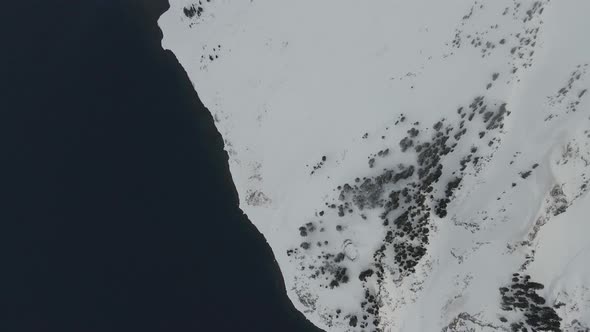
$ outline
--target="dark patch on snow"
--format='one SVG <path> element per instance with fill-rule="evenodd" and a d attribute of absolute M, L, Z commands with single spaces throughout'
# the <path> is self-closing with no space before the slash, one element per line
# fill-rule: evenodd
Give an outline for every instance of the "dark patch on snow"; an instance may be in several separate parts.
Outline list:
<path fill-rule="evenodd" d="M 544 285 L 530 280 L 530 276 L 514 273 L 511 280 L 511 284 L 505 287 L 499 289 L 501 296 L 501 309 L 505 311 L 514 311 L 523 313 L 524 319 L 520 321 L 514 322 L 510 325 L 511 331 L 515 332 L 532 330 L 533 331 L 540 331 L 563 332 L 560 326 L 562 320 L 551 306 L 546 305 L 546 300 L 536 292 L 543 289 Z"/>

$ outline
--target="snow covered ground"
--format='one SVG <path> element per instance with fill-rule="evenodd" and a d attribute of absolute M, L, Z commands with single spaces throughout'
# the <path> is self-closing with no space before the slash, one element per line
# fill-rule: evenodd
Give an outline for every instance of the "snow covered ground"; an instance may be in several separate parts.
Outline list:
<path fill-rule="evenodd" d="M 281 269 L 290 299 L 314 324 L 328 331 L 590 331 L 590 199 L 587 194 L 590 168 L 590 106 L 588 98 L 590 62 L 590 2 L 585 0 L 447 0 L 385 0 L 363 1 L 339 0 L 171 0 L 171 7 L 160 19 L 164 48 L 172 50 L 186 70 L 205 106 L 210 110 L 225 141 L 232 175 L 240 197 L 240 207 L 269 241 Z"/>

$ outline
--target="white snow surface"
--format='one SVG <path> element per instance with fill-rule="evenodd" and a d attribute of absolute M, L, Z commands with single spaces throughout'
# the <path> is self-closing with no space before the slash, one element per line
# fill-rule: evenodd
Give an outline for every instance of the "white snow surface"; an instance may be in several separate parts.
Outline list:
<path fill-rule="evenodd" d="M 538 331 L 587 331 L 590 324 L 590 199 L 587 194 L 590 168 L 590 105 L 588 100 L 590 51 L 590 1 L 584 0 L 415 0 L 409 1 L 391 0 L 170 0 L 170 9 L 158 20 L 163 33 L 163 48 L 172 50 L 189 76 L 224 139 L 232 176 L 240 197 L 240 207 L 268 241 L 281 268 L 290 300 L 312 323 L 327 331 L 513 331 L 517 326 Z M 521 278 L 543 285 L 527 292 L 524 308 L 512 307 L 502 296 L 501 286 L 515 290 Z M 559 315 L 558 325 L 534 323 L 530 318 L 539 307 Z M 534 310 L 535 294 L 542 298 Z"/>

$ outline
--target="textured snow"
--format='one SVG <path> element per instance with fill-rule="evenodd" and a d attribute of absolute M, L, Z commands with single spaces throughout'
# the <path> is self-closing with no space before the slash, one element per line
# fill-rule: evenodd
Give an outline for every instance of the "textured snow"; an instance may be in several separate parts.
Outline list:
<path fill-rule="evenodd" d="M 543 331 L 587 331 L 590 324 L 590 202 L 587 194 L 590 168 L 590 105 L 588 99 L 590 2 L 584 0 L 404 1 L 299 0 L 171 0 L 171 7 L 160 19 L 164 48 L 172 50 L 189 75 L 203 103 L 212 114 L 226 144 L 232 176 L 240 197 L 240 207 L 267 239 L 281 268 L 290 300 L 311 322 L 328 331 L 513 331 L 519 329 Z"/>

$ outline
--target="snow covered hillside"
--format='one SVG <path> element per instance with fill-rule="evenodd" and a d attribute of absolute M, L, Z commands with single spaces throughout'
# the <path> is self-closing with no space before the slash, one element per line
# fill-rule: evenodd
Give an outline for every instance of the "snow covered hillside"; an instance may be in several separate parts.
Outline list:
<path fill-rule="evenodd" d="M 160 19 L 164 48 L 172 50 L 189 75 L 203 103 L 210 110 L 225 141 L 232 175 L 240 196 L 240 207 L 269 241 L 281 269 L 291 301 L 315 324 L 326 331 L 457 331 L 590 331 L 590 198 L 587 194 L 590 178 L 590 39 L 589 0 L 411 0 L 298 0 L 171 0 L 171 7 Z"/>

